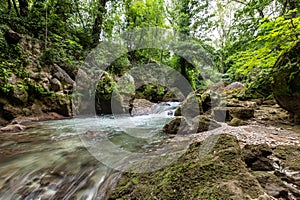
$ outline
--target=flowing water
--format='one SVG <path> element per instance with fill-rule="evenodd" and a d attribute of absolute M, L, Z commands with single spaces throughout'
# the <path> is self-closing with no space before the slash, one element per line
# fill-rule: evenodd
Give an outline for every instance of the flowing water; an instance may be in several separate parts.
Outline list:
<path fill-rule="evenodd" d="M 164 138 L 160 133 L 163 125 L 171 119 L 170 113 L 179 103 L 163 104 L 149 115 L 131 117 L 127 116 L 108 116 L 68 119 L 69 120 L 50 121 L 40 122 L 29 124 L 30 128 L 22 132 L 14 133 L 4 133 L 0 134 L 0 199 L 7 200 L 14 199 L 105 199 L 107 191 L 118 179 L 120 172 L 111 168 L 96 159 L 87 147 L 87 142 L 99 141 L 103 136 L 121 150 L 126 150 L 126 152 L 140 152 L 149 151 L 157 147 Z M 115 157 L 105 156 L 105 163 L 111 163 L 109 159 L 115 159 Z M 110 152 L 107 148 L 102 150 Z"/>

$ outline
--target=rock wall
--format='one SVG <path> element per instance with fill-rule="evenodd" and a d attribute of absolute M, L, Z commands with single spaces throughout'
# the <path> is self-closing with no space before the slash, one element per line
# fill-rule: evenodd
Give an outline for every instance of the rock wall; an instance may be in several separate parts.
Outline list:
<path fill-rule="evenodd" d="M 16 44 L 11 44 L 13 48 L 19 47 L 22 55 L 21 65 L 9 66 L 10 72 L 6 82 L 1 83 L 2 90 L 0 93 L 0 125 L 3 126 L 10 122 L 15 118 L 20 117 L 24 117 L 37 116 L 52 112 L 58 113 L 60 116 L 68 117 L 72 116 L 71 95 L 74 81 L 61 67 L 54 63 L 52 64 L 45 64 L 42 62 L 42 58 L 44 51 L 43 47 L 41 47 L 41 41 L 19 34 L 20 38 Z M 7 90 L 2 89 L 7 88 Z"/>

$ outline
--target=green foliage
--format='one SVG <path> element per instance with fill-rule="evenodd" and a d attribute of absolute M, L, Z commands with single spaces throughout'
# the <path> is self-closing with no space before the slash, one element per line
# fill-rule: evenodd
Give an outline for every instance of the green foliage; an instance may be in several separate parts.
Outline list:
<path fill-rule="evenodd" d="M 283 16 L 274 20 L 270 19 L 263 19 L 259 26 L 256 37 L 247 43 L 248 48 L 242 51 L 238 51 L 228 58 L 226 62 L 228 63 L 232 63 L 228 72 L 233 80 L 238 80 L 250 83 L 249 87 L 250 91 L 257 93 L 263 96 L 269 96 L 271 91 L 270 86 L 272 80 L 270 74 L 275 63 L 281 54 L 295 44 L 298 39 L 300 32 L 300 17 L 290 19 Z"/>

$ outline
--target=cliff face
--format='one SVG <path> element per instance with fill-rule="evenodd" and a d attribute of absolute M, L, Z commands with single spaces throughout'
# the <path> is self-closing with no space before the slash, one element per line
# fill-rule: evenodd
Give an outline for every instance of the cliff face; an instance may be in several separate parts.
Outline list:
<path fill-rule="evenodd" d="M 56 63 L 46 64 L 43 59 L 47 56 L 47 52 L 42 46 L 42 42 L 28 36 L 21 35 L 17 33 L 12 33 L 20 38 L 14 44 L 10 43 L 9 36 L 6 35 L 7 47 L 13 49 L 18 49 L 20 56 L 19 60 L 15 59 L 11 62 L 4 60 L 2 62 L 0 72 L 2 77 L 0 80 L 0 125 L 5 125 L 14 119 L 20 117 L 35 117 L 51 113 L 56 113 L 62 116 L 67 117 L 72 116 L 71 96 L 74 83 L 74 81 L 64 69 Z"/>

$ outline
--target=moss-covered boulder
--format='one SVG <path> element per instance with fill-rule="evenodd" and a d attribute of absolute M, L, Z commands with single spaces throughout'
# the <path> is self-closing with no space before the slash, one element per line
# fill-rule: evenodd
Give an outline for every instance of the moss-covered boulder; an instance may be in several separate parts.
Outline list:
<path fill-rule="evenodd" d="M 163 132 L 167 134 L 187 134 L 191 132 L 191 126 L 190 126 L 185 118 L 181 116 L 178 116 L 174 118 L 168 123 L 164 125 L 166 126 L 163 127 Z"/>
<path fill-rule="evenodd" d="M 142 174 L 124 173 L 122 177 L 119 181 L 116 188 L 111 193 L 109 199 L 165 199 L 222 199 L 226 200 L 233 199 L 269 199 L 256 179 L 248 171 L 242 159 L 240 147 L 235 137 L 222 134 L 210 152 L 206 155 L 200 154 L 202 151 L 202 143 L 193 143 L 185 153 L 185 154 L 176 161 L 163 169 L 157 171 Z"/>
<path fill-rule="evenodd" d="M 241 126 L 249 124 L 245 121 L 237 118 L 233 118 L 228 124 L 228 125 L 233 126 Z"/>
<path fill-rule="evenodd" d="M 295 123 L 300 124 L 300 65 L 300 40 L 294 46 L 280 56 L 276 62 L 274 66 L 273 75 L 273 84 L 272 86 L 274 97 L 279 105 L 294 115 L 294 119 Z"/>
<path fill-rule="evenodd" d="M 192 123 L 193 121 L 194 129 L 195 129 L 197 133 L 215 129 L 221 127 L 221 125 L 214 120 L 206 116 L 200 115 L 193 118 Z"/>
<path fill-rule="evenodd" d="M 201 99 L 200 95 L 196 92 L 191 92 L 187 97 L 182 103 L 176 110 L 174 114 L 176 116 L 183 116 L 187 118 L 191 119 L 201 114 L 203 114 L 203 111 Z"/>
<path fill-rule="evenodd" d="M 116 87 L 116 83 L 111 75 L 104 71 L 97 85 L 97 87 L 95 97 L 95 104 L 96 114 L 112 114 L 113 112 L 112 107 L 113 105 L 117 111 L 117 107 L 122 107 L 121 105 L 120 98 L 116 98 L 119 96 L 115 96 L 115 98 L 113 98 L 113 93 Z M 116 100 L 113 103 L 112 100 Z"/>
<path fill-rule="evenodd" d="M 272 171 L 274 168 L 272 164 L 272 162 L 270 158 L 268 158 L 272 153 L 272 152 L 269 146 L 265 144 L 263 145 L 246 145 L 243 149 L 243 157 L 248 167 L 255 171 Z"/>

